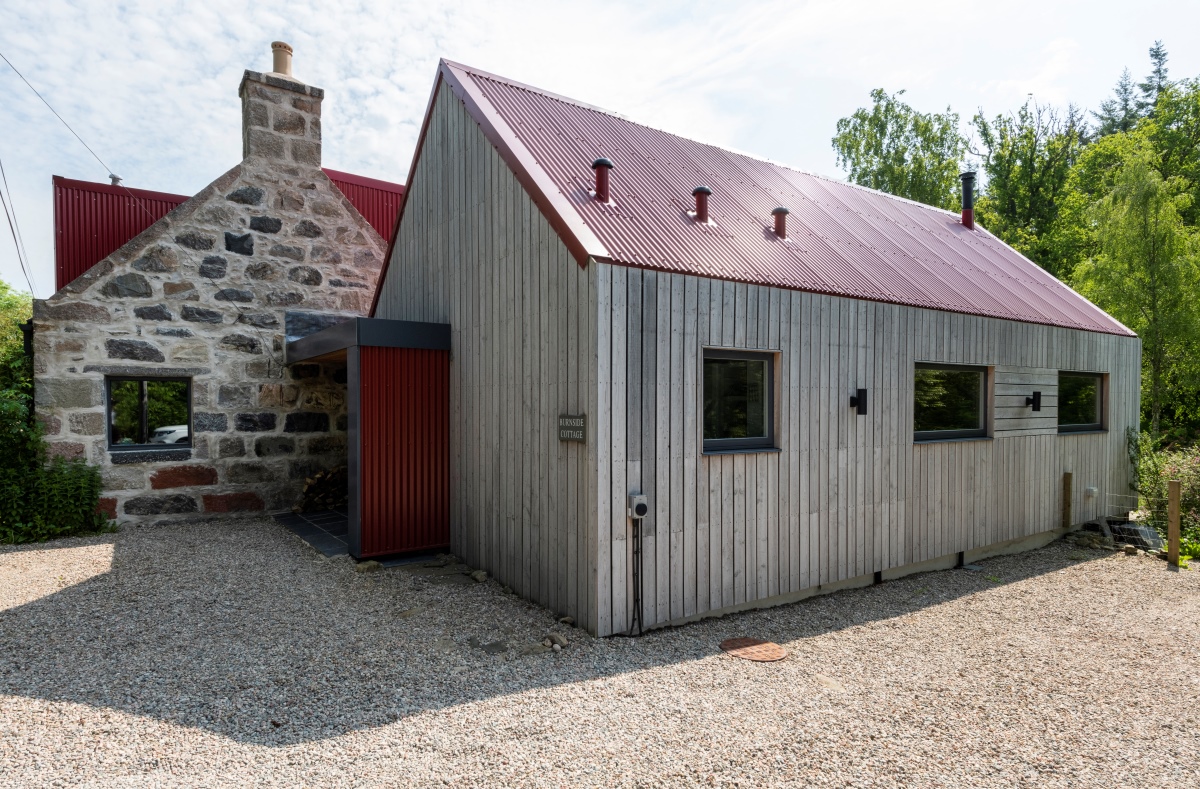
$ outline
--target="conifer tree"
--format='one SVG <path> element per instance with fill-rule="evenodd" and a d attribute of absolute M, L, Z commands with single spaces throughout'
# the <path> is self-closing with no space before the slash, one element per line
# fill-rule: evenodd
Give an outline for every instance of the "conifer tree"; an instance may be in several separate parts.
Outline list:
<path fill-rule="evenodd" d="M 1168 56 L 1162 41 L 1158 39 L 1149 51 L 1152 67 L 1151 73 L 1147 77 L 1145 81 L 1138 84 L 1140 95 L 1138 102 L 1138 109 L 1141 116 L 1152 117 L 1159 96 L 1165 88 L 1169 85 L 1167 63 Z"/>
<path fill-rule="evenodd" d="M 1101 103 L 1099 112 L 1092 113 L 1098 122 L 1097 137 L 1132 130 L 1139 118 L 1138 101 L 1135 95 L 1135 90 L 1129 70 L 1125 68 L 1113 92 L 1113 98 Z"/>

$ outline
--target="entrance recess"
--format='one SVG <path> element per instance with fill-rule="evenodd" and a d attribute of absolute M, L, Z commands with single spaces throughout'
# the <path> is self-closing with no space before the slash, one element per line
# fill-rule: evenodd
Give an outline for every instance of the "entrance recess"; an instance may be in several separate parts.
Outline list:
<path fill-rule="evenodd" d="M 444 548 L 450 545 L 449 518 L 450 485 L 449 434 L 450 325 L 366 318 L 354 318 L 286 344 L 286 362 L 346 360 L 347 369 L 349 516 L 347 540 L 351 556 L 362 558 Z"/>

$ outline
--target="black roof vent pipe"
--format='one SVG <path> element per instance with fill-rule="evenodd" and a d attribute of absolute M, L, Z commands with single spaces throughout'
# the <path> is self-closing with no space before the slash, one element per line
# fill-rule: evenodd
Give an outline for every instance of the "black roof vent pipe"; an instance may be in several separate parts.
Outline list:
<path fill-rule="evenodd" d="M 962 206 L 961 221 L 963 226 L 970 230 L 974 230 L 974 212 L 973 208 L 974 198 L 974 185 L 976 173 L 972 171 L 961 173 L 960 177 L 962 182 Z"/>
<path fill-rule="evenodd" d="M 614 166 L 612 162 L 606 158 L 597 158 L 592 165 L 595 172 L 596 179 L 595 188 L 595 196 L 597 200 L 603 203 L 610 203 L 610 183 L 609 172 Z"/>

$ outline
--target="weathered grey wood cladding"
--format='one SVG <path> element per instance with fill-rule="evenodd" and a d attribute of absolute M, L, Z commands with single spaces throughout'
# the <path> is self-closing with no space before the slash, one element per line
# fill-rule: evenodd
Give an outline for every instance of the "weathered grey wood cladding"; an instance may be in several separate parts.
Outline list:
<path fill-rule="evenodd" d="M 1128 494 L 1130 477 L 1124 434 L 1138 419 L 1140 341 L 1130 338 L 741 284 L 593 262 L 581 269 L 456 97 L 444 85 L 436 97 L 376 316 L 452 325 L 451 408 L 452 543 L 455 551 L 515 590 L 602 636 L 626 630 L 632 607 L 632 528 L 625 509 L 628 493 L 647 493 L 651 512 L 644 524 L 645 622 L 663 624 L 1050 531 L 1062 521 L 1062 472 L 1074 473 L 1072 517 L 1077 523 L 1102 515 L 1111 494 Z M 705 346 L 775 352 L 776 452 L 703 453 L 702 357 Z M 913 441 L 913 380 L 918 361 L 989 367 L 989 438 L 920 444 Z M 1057 428 L 1057 374 L 1061 370 L 1106 373 L 1106 432 L 1059 435 Z M 558 414 L 587 414 L 587 444 L 557 440 Z M 858 417 L 848 403 L 858 387 L 870 390 L 870 413 Z M 1034 413 L 1022 404 L 1033 390 L 1042 392 L 1043 411 Z"/>
<path fill-rule="evenodd" d="M 526 597 L 573 618 L 579 625 L 596 631 L 596 442 L 560 442 L 557 429 L 558 414 L 588 414 L 590 432 L 607 423 L 598 417 L 595 357 L 597 322 L 594 268 L 581 269 L 450 89 L 443 85 L 435 102 L 426 140 L 410 183 L 404 214 L 375 315 L 449 323 L 452 328 L 451 399 L 451 537 L 453 550 Z"/>
<path fill-rule="evenodd" d="M 601 323 L 614 327 L 600 335 L 598 380 L 612 391 L 611 437 L 596 432 L 597 445 L 613 447 L 599 464 L 601 494 L 611 491 L 611 525 L 601 523 L 599 539 L 612 541 L 612 580 L 606 584 L 601 564 L 598 620 L 621 632 L 630 620 L 631 553 L 624 509 L 617 506 L 630 491 L 648 494 L 651 514 L 645 521 L 645 622 L 660 624 L 1054 530 L 1061 523 L 1063 472 L 1074 473 L 1073 520 L 1077 523 L 1101 516 L 1112 495 L 1130 493 L 1125 430 L 1138 424 L 1140 343 L 1137 339 L 799 292 L 596 263 Z M 704 346 L 776 352 L 776 452 L 705 454 L 702 448 L 702 400 L 700 368 Z M 989 367 L 989 438 L 917 443 L 913 435 L 914 369 L 919 361 Z M 1107 373 L 1106 432 L 1059 435 L 1057 421 L 1057 379 L 1059 370 Z M 857 388 L 869 389 L 871 407 L 864 417 L 848 406 Z M 1042 411 L 1034 412 L 1023 403 L 1034 390 L 1042 392 Z"/>

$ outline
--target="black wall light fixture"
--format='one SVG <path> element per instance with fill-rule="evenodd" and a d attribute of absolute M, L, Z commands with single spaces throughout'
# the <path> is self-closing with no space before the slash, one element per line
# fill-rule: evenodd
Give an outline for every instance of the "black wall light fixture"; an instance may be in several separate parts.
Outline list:
<path fill-rule="evenodd" d="M 867 415 L 868 411 L 867 408 L 868 397 L 866 388 L 859 388 L 856 395 L 851 396 L 850 401 L 850 406 L 856 409 L 857 415 Z"/>
<path fill-rule="evenodd" d="M 1041 391 L 1034 391 L 1031 396 L 1026 398 L 1026 406 L 1032 406 L 1032 410 L 1039 413 L 1041 409 Z"/>

